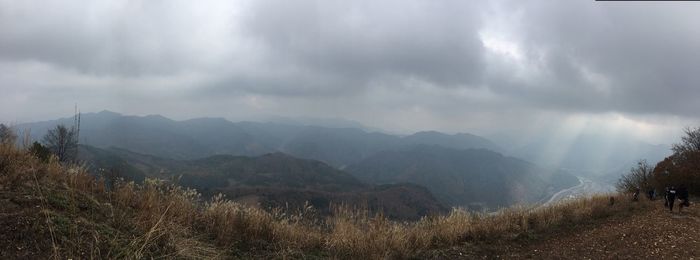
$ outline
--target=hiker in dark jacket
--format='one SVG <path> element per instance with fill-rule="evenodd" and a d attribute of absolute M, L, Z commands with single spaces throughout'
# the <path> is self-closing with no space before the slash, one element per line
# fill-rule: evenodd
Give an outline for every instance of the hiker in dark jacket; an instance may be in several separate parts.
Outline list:
<path fill-rule="evenodd" d="M 679 213 L 681 212 L 683 207 L 688 207 L 689 205 L 689 201 L 687 187 L 686 189 L 685 185 L 681 185 L 678 190 L 678 195 L 677 195 L 680 201 L 679 208 Z"/>
<path fill-rule="evenodd" d="M 673 206 L 676 198 L 676 194 L 677 192 L 674 186 L 671 186 L 668 191 L 667 199 L 669 206 L 670 211 L 672 212 L 673 210 Z"/>

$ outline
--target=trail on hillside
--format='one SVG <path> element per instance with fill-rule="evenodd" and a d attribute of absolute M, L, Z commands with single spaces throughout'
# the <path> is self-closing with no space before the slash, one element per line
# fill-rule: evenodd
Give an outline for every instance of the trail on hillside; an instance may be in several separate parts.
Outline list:
<path fill-rule="evenodd" d="M 433 254 L 432 257 L 438 259 L 601 259 L 700 259 L 700 205 L 694 204 L 688 208 L 684 208 L 681 214 L 675 207 L 673 213 L 663 206 L 663 200 L 656 200 L 652 209 L 624 217 L 612 217 L 599 223 L 554 233 L 540 239 L 534 239 L 530 241 L 512 241 L 503 243 L 467 244 Z"/>
<path fill-rule="evenodd" d="M 681 214 L 677 210 L 672 213 L 665 208 L 662 201 L 656 201 L 654 209 L 646 212 L 641 212 L 628 218 L 612 219 L 590 229 L 579 232 L 574 232 L 555 238 L 542 241 L 529 246 L 520 251 L 507 255 L 511 257 L 561 258 L 592 259 L 611 258 L 642 259 L 640 258 L 667 259 L 675 258 L 688 259 L 700 256 L 700 211 L 697 204 L 685 209 Z"/>

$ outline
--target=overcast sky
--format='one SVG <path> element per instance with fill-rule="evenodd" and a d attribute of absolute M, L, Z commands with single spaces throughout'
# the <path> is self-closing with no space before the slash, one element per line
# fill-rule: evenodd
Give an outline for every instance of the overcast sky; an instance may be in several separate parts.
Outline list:
<path fill-rule="evenodd" d="M 69 116 L 76 102 L 84 113 L 106 109 L 126 114 L 161 114 L 178 120 L 202 116 L 219 116 L 237 120 L 277 116 L 333 117 L 350 119 L 398 133 L 430 129 L 459 132 L 522 134 L 545 131 L 587 131 L 603 133 L 629 132 L 650 142 L 672 142 L 683 127 L 698 124 L 700 101 L 700 2 L 595 2 L 591 0 L 551 1 L 414 1 L 410 0 L 298 1 L 283 0 L 221 1 L 93 1 L 0 0 L 0 121 L 17 123 Z"/>

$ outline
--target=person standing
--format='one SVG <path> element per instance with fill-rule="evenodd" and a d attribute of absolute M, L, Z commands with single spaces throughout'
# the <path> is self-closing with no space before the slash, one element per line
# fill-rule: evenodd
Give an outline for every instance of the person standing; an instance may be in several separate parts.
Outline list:
<path fill-rule="evenodd" d="M 671 186 L 668 191 L 667 199 L 669 206 L 670 212 L 674 211 L 673 210 L 674 203 L 676 198 L 676 194 L 677 192 L 674 186 Z"/>

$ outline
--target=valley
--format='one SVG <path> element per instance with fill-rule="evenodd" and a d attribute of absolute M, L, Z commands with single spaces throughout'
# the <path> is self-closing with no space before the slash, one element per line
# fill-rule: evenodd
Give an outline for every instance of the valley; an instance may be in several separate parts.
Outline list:
<path fill-rule="evenodd" d="M 615 190 L 613 186 L 609 184 L 602 183 L 591 180 L 584 177 L 577 176 L 579 183 L 578 185 L 563 189 L 559 191 L 554 194 L 541 205 L 546 206 L 563 201 L 567 200 L 580 198 L 594 195 L 598 194 L 602 194 L 613 193 Z"/>
<path fill-rule="evenodd" d="M 265 122 L 233 122 L 218 118 L 200 118 L 181 121 L 172 120 L 159 115 L 129 116 L 107 111 L 82 115 L 80 156 L 98 175 L 112 171 L 129 180 L 142 181 L 146 178 L 179 179 L 180 183 L 210 195 L 220 192 L 228 194 L 231 198 L 258 203 L 268 208 L 282 205 L 303 206 L 306 200 L 326 212 L 330 204 L 351 202 L 355 205 L 366 205 L 377 210 L 378 204 L 388 204 L 380 197 L 402 189 L 413 205 L 398 203 L 396 207 L 405 207 L 403 217 L 416 218 L 454 207 L 462 207 L 474 210 L 493 210 L 511 205 L 536 203 L 561 190 L 577 184 L 576 178 L 564 171 L 553 168 L 540 167 L 529 162 L 501 154 L 505 149 L 485 138 L 470 134 L 446 134 L 434 131 L 426 131 L 404 136 L 367 131 L 357 128 L 334 128 L 306 125 Z M 25 129 L 37 138 L 53 125 L 72 122 L 68 118 L 18 125 L 17 129 Z M 287 182 L 279 179 L 290 174 L 311 174 L 312 168 L 298 168 L 301 161 L 324 169 L 316 177 Z M 344 177 L 330 186 L 309 183 L 329 178 L 329 173 Z M 415 190 L 410 185 L 427 188 L 427 192 Z M 268 171 L 271 165 L 279 165 L 272 174 Z"/>

